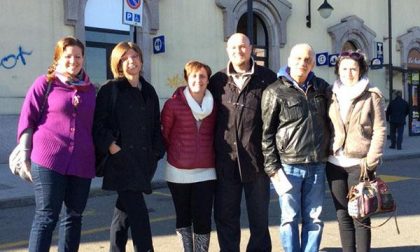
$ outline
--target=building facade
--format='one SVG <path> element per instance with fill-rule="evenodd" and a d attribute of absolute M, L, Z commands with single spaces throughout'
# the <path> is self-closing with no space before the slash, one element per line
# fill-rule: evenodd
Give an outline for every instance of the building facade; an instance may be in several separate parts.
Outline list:
<path fill-rule="evenodd" d="M 144 55 L 143 75 L 154 85 L 163 103 L 179 85 L 183 85 L 183 66 L 188 60 L 195 59 L 209 64 L 214 72 L 226 66 L 227 60 L 225 48 L 228 37 L 234 32 L 247 32 L 247 0 L 183 0 L 171 1 L 143 0 L 142 27 L 135 28 L 122 24 L 122 1 L 136 3 L 140 0 L 2 0 L 0 20 L 2 37 L 0 45 L 0 121 L 2 128 L 1 138 L 10 138 L 10 132 L 14 132 L 15 125 L 8 125 L 10 118 L 17 117 L 24 95 L 36 76 L 45 73 L 51 61 L 55 42 L 64 35 L 73 35 L 86 42 L 86 68 L 93 81 L 99 85 L 111 76 L 109 68 L 109 55 L 114 45 L 120 41 L 134 41 L 142 48 Z M 362 49 L 370 59 L 382 59 L 376 69 L 371 69 L 369 77 L 383 92 L 388 100 L 390 92 L 389 69 L 390 57 L 392 61 L 392 88 L 403 91 L 404 97 L 413 107 L 409 128 L 411 133 L 420 135 L 419 113 L 420 25 L 417 15 L 420 11 L 419 0 L 391 0 L 391 16 L 388 15 L 388 2 L 383 0 L 328 1 L 334 8 L 330 17 L 323 19 L 316 10 L 325 0 L 253 0 L 253 40 L 255 58 L 259 64 L 263 64 L 275 71 L 287 62 L 287 57 L 292 46 L 297 43 L 306 42 L 312 45 L 318 55 L 318 65 L 315 69 L 316 74 L 332 83 L 336 77 L 333 70 L 334 55 L 345 49 Z M 13 143 L 0 146 L 0 162 L 4 160 Z M 159 46 L 154 38 L 164 36 L 165 52 L 154 53 Z M 392 33 L 389 39 L 388 23 L 392 23 Z M 307 23 L 309 13 L 311 23 Z M 13 129 L 3 130 L 9 126 Z"/>

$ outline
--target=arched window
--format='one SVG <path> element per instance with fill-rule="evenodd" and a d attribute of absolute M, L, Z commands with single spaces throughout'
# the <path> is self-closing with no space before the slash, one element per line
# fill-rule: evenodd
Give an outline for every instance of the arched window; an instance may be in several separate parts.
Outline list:
<path fill-rule="evenodd" d="M 266 25 L 260 17 L 254 13 L 253 16 L 253 39 L 252 37 L 253 45 L 253 56 L 257 64 L 267 67 L 269 62 L 268 55 L 269 57 L 268 35 Z M 247 33 L 247 23 L 248 19 L 247 14 L 243 14 L 239 20 L 237 27 L 237 32 L 243 33 L 249 36 Z"/>
<path fill-rule="evenodd" d="M 341 51 L 351 51 L 349 50 L 354 51 L 358 49 L 358 48 L 353 41 L 346 41 L 343 45 Z"/>
<path fill-rule="evenodd" d="M 368 59 L 374 58 L 374 49 L 376 49 L 376 45 L 375 41 L 376 33 L 363 23 L 365 22 L 360 18 L 354 15 L 342 19 L 340 23 L 330 27 L 327 30 L 332 40 L 333 52 L 338 52 L 346 47 L 350 49 L 360 49 L 367 55 Z"/>
<path fill-rule="evenodd" d="M 280 48 L 284 47 L 287 41 L 287 20 L 291 13 L 292 4 L 286 0 L 266 1 L 268 0 L 253 0 L 253 12 L 254 28 L 253 33 L 255 38 L 254 49 L 255 58 L 259 64 L 263 64 L 268 67 L 276 71 L 280 66 Z M 247 0 L 238 0 L 234 1 L 230 0 L 215 0 L 216 5 L 223 10 L 224 34 L 224 39 L 226 42 L 230 35 L 236 32 L 242 32 L 246 34 L 246 28 Z"/>

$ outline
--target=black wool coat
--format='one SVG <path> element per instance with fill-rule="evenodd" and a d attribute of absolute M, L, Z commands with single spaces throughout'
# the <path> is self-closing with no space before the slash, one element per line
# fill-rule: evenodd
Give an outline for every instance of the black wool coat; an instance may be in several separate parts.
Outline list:
<path fill-rule="evenodd" d="M 121 150 L 108 158 L 105 168 L 102 188 L 106 190 L 125 191 L 123 190 L 141 191 L 147 193 L 151 193 L 151 181 L 157 167 L 158 160 L 162 158 L 164 154 L 164 147 L 160 127 L 160 110 L 158 97 L 153 86 L 140 77 L 141 84 L 142 88 L 132 87 L 125 78 L 111 80 L 104 84 L 99 91 L 97 96 L 93 130 L 94 141 L 97 150 L 107 154 L 110 145 L 114 140 L 121 148 Z M 112 85 L 117 85 L 117 94 L 114 111 L 112 113 Z"/>

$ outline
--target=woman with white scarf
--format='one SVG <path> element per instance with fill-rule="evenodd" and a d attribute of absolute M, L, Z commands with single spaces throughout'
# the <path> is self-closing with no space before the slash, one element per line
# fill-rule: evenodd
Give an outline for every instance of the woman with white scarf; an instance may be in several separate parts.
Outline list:
<path fill-rule="evenodd" d="M 355 221 L 349 216 L 347 206 L 348 202 L 347 195 L 350 187 L 358 183 L 362 169 L 367 171 L 371 176 L 380 162 L 385 142 L 385 132 L 386 132 L 383 96 L 380 90 L 369 83 L 367 76 L 368 66 L 365 55 L 359 51 L 347 51 L 341 53 L 335 67 L 335 72 L 339 78 L 332 87 L 332 95 L 329 110 L 329 115 L 332 126 L 330 152 L 326 169 L 327 178 L 335 205 L 343 251 L 370 251 L 371 242 L 370 219 L 366 218 L 362 221 L 363 225 Z"/>
<path fill-rule="evenodd" d="M 211 228 L 211 217 L 216 178 L 215 165 L 215 156 L 213 143 L 216 114 L 212 95 L 207 89 L 211 70 L 209 66 L 197 61 L 190 61 L 184 67 L 184 77 L 187 82 L 187 87 L 179 87 L 165 104 L 161 114 L 162 132 L 167 152 L 167 162 L 165 177 L 172 195 L 176 213 L 176 233 L 180 239 L 183 251 L 208 251 Z"/>

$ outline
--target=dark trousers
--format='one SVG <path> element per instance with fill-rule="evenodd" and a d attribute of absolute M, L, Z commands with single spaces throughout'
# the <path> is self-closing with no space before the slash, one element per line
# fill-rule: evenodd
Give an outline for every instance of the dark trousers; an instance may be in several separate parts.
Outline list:
<path fill-rule="evenodd" d="M 115 252 L 126 252 L 126 245 L 128 238 L 128 229 L 131 228 L 131 236 L 134 248 L 134 251 L 139 252 L 153 251 L 152 237 L 151 232 L 148 210 L 142 192 L 138 191 L 118 191 L 118 196 L 110 229 L 110 251 Z"/>
<path fill-rule="evenodd" d="M 268 214 L 270 194 L 270 181 L 267 175 L 262 173 L 258 174 L 253 182 L 246 183 L 242 183 L 240 179 L 238 166 L 232 168 L 238 170 L 232 178 L 219 178 L 216 183 L 215 206 L 214 214 L 219 244 L 221 252 L 240 252 L 241 227 L 240 223 L 241 207 L 242 191 L 244 191 L 248 215 L 250 235 L 246 251 L 271 251 L 271 241 L 268 226 Z"/>
<path fill-rule="evenodd" d="M 390 123 L 390 131 L 391 147 L 393 147 L 397 146 L 398 149 L 401 149 L 401 147 L 403 139 L 404 125 L 406 124 L 394 123 Z"/>
<path fill-rule="evenodd" d="M 63 252 L 78 251 L 80 240 L 82 220 L 82 214 L 85 208 L 89 194 L 91 179 L 82 178 L 74 176 L 62 175 L 49 169 L 33 163 L 31 172 L 32 174 L 36 206 L 35 210 L 35 214 L 30 235 L 28 251 L 34 251 L 41 252 L 50 250 L 52 235 L 59 217 L 64 202 L 65 209 L 64 216 L 61 218 L 59 234 L 58 251 Z"/>
<path fill-rule="evenodd" d="M 184 184 L 174 183 L 168 182 L 168 186 L 171 192 L 176 212 L 176 228 L 188 227 L 192 225 L 195 234 L 207 234 L 211 232 L 211 217 L 213 204 L 215 185 L 215 180 Z"/>
<path fill-rule="evenodd" d="M 368 228 L 361 225 L 357 222 L 353 221 L 352 217 L 348 213 L 347 206 L 348 202 L 347 195 L 350 188 L 359 182 L 360 170 L 360 166 L 347 167 L 345 168 L 338 166 L 328 162 L 326 168 L 326 173 L 328 182 L 335 207 L 339 225 L 339 229 L 343 252 L 355 252 L 353 251 L 361 252 L 370 251 L 371 241 L 371 230 Z M 365 218 L 362 223 L 370 227 L 370 218 Z"/>

